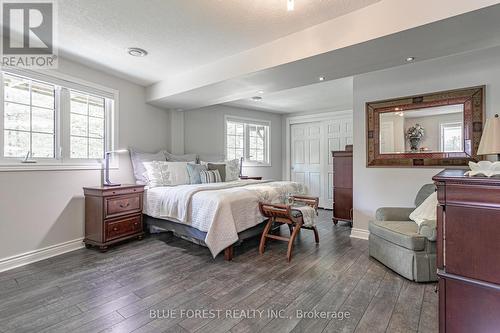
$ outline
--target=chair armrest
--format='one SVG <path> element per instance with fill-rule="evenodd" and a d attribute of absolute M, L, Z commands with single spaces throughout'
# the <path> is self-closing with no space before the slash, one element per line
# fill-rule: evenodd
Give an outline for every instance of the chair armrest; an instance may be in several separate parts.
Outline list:
<path fill-rule="evenodd" d="M 306 196 L 300 195 L 294 195 L 293 197 L 295 202 L 301 202 L 315 209 L 316 211 L 316 215 L 318 215 L 319 198 L 317 197 Z"/>
<path fill-rule="evenodd" d="M 376 210 L 376 219 L 380 221 L 406 221 L 410 220 L 409 216 L 414 209 L 414 208 L 389 207 L 388 207 L 383 207 Z"/>
<path fill-rule="evenodd" d="M 421 235 L 425 237 L 430 241 L 436 241 L 437 237 L 436 220 L 425 220 L 419 225 L 418 232 Z"/>

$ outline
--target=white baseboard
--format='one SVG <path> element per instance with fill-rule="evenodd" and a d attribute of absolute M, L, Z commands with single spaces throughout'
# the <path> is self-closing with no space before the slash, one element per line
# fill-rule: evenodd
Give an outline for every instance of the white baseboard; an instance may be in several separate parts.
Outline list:
<path fill-rule="evenodd" d="M 46 259 L 59 255 L 82 248 L 84 247 L 83 238 L 79 238 L 74 240 L 31 251 L 22 254 L 0 259 L 0 272 L 6 271 L 15 268 Z"/>
<path fill-rule="evenodd" d="M 352 228 L 350 237 L 352 238 L 356 238 L 366 240 L 368 240 L 369 236 L 369 231 L 364 229 Z"/>

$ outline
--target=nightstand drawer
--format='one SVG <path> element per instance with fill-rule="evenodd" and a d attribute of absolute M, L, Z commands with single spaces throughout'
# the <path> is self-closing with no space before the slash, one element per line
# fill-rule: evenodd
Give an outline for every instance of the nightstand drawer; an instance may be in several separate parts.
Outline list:
<path fill-rule="evenodd" d="M 129 235 L 138 233 L 142 231 L 142 215 L 136 215 L 131 217 L 130 217 L 119 220 L 111 221 L 105 221 L 105 235 L 106 241 L 108 241 L 119 238 Z"/>
<path fill-rule="evenodd" d="M 115 197 L 105 198 L 105 218 L 127 214 L 135 212 L 142 212 L 142 206 L 141 204 L 142 200 L 142 193 L 137 194 L 133 194 Z"/>

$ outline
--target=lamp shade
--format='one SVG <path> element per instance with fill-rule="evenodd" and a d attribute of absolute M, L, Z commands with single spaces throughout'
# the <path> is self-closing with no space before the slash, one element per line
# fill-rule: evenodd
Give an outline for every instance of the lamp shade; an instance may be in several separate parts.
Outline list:
<path fill-rule="evenodd" d="M 485 128 L 483 132 L 477 154 L 480 155 L 496 154 L 500 154 L 500 118 L 497 113 L 494 117 L 486 120 Z"/>

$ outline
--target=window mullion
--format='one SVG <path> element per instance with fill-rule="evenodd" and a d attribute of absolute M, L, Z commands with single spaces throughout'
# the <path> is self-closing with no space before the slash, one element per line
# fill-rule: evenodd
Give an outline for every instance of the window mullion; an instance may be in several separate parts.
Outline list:
<path fill-rule="evenodd" d="M 59 136 L 60 138 L 61 149 L 61 153 L 62 161 L 69 161 L 70 157 L 70 130 L 71 126 L 70 105 L 70 96 L 68 88 L 61 88 L 60 91 L 59 105 L 60 125 L 61 127 Z"/>
<path fill-rule="evenodd" d="M 4 75 L 5 74 L 1 73 L 0 78 L 0 93 L 1 97 L 0 98 L 0 127 L 1 131 L 0 140 L 0 158 L 4 158 L 4 130 L 5 132 L 4 125 L 4 100 L 5 96 L 4 91 Z"/>
<path fill-rule="evenodd" d="M 32 82 L 30 79 L 29 83 L 29 87 L 30 105 L 30 120 L 29 118 L 30 124 L 30 133 L 29 152 L 29 157 L 32 158 L 33 158 L 33 122 L 32 118 L 33 114 L 32 95 Z"/>
<path fill-rule="evenodd" d="M 243 153 L 245 160 L 249 160 L 250 159 L 249 152 L 249 141 L 250 141 L 248 136 L 249 136 L 248 124 L 244 122 L 243 126 L 244 130 L 243 133 L 244 145 L 244 149 Z"/>

